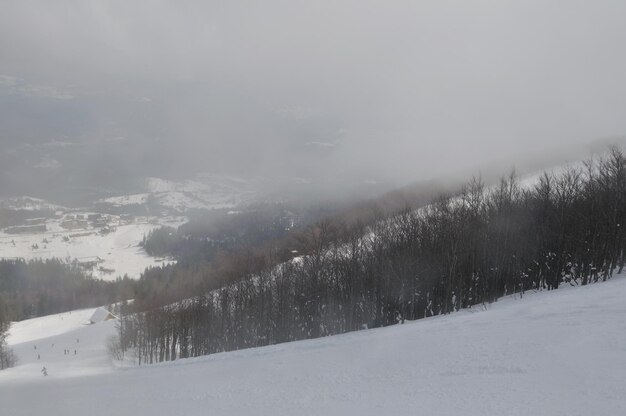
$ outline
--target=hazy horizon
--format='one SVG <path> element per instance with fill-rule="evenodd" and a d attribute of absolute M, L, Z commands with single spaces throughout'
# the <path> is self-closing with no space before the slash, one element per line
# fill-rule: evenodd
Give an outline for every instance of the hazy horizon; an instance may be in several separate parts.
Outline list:
<path fill-rule="evenodd" d="M 299 2 L 275 1 L 250 4 L 207 2 L 61 0 L 5 3 L 0 20 L 0 194 L 11 194 L 37 186 L 48 193 L 62 186 L 77 191 L 94 187 L 124 188 L 141 176 L 184 178 L 203 172 L 240 175 L 245 177 L 302 178 L 331 188 L 335 183 L 384 182 L 394 186 L 497 165 L 512 166 L 553 155 L 557 160 L 586 154 L 595 142 L 626 135 L 626 60 L 620 52 L 626 33 L 622 20 L 626 5 L 618 1 L 581 2 L 529 1 L 397 1 L 383 4 L 370 1 Z"/>

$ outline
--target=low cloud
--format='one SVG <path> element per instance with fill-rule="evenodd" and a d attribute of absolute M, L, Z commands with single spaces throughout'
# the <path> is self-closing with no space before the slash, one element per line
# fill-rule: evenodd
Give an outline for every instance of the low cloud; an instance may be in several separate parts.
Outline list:
<path fill-rule="evenodd" d="M 626 13 L 626 3 L 615 0 L 588 2 L 535 1 L 439 0 L 379 2 L 350 0 L 303 2 L 273 0 L 249 4 L 207 1 L 38 0 L 6 2 L 0 15 L 0 122 L 0 144 L 5 151 L 52 142 L 71 142 L 74 146 L 47 152 L 65 168 L 93 170 L 86 180 L 97 182 L 122 175 L 190 175 L 202 171 L 283 177 L 330 182 L 349 177 L 397 184 L 431 178 L 501 160 L 511 165 L 521 158 L 535 158 L 550 152 L 565 154 L 565 148 L 583 153 L 586 145 L 596 139 L 626 134 L 626 59 L 622 53 L 626 30 L 622 18 Z"/>

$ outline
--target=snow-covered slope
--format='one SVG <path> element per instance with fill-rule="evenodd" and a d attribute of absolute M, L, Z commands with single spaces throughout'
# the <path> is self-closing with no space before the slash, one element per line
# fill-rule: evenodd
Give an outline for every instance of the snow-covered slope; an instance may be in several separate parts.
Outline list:
<path fill-rule="evenodd" d="M 131 195 L 114 196 L 98 200 L 97 204 L 107 205 L 118 207 L 129 205 L 141 205 L 146 204 L 163 208 L 169 211 L 174 211 L 178 213 L 184 213 L 190 209 L 216 209 L 233 208 L 252 199 L 255 193 L 253 184 L 243 179 L 226 176 L 204 174 L 199 176 L 194 180 L 187 180 L 179 182 L 153 177 L 145 179 L 145 192 Z"/>
<path fill-rule="evenodd" d="M 18 197 L 0 199 L 0 208 L 11 210 L 38 211 L 55 211 L 61 209 L 65 209 L 64 207 L 51 203 L 42 199 L 25 196 Z"/>
<path fill-rule="evenodd" d="M 505 299 L 485 309 L 480 308 L 397 326 L 313 340 L 220 354 L 159 365 L 117 369 L 107 360 L 103 342 L 115 329 L 112 321 L 90 326 L 82 325 L 93 310 L 80 311 L 14 324 L 10 340 L 22 363 L 15 368 L 0 372 L 0 400 L 2 414 L 14 415 L 189 415 L 436 415 L 624 415 L 626 409 L 626 278 L 618 277 L 608 282 L 579 288 L 569 288 Z M 44 364 L 50 371 L 46 378 L 39 372 Z M 34 344 L 41 353 L 41 360 L 36 360 Z M 64 355 L 63 348 L 69 348 L 72 354 Z"/>
<path fill-rule="evenodd" d="M 93 374 L 101 374 L 114 371 L 110 360 L 107 355 L 106 348 L 106 340 L 115 333 L 115 321 L 107 321 L 93 325 L 89 325 L 89 320 L 96 308 L 91 308 L 22 321 L 12 325 L 8 340 L 19 360 L 19 365 L 10 370 L 10 379 L 16 383 L 24 382 L 29 383 L 33 381 L 33 375 L 42 376 L 41 370 L 45 366 L 49 373 L 49 377 L 60 379 L 71 377 L 81 377 Z"/>

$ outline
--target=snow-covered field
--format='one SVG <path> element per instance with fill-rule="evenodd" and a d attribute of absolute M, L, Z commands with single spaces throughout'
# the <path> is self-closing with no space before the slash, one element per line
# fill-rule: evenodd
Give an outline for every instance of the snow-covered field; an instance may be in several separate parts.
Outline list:
<path fill-rule="evenodd" d="M 19 359 L 19 365 L 12 369 L 10 379 L 16 383 L 29 383 L 33 381 L 33 373 L 43 377 L 41 370 L 44 365 L 50 373 L 48 377 L 71 378 L 112 372 L 113 368 L 106 352 L 106 339 L 115 333 L 115 321 L 108 321 L 89 326 L 89 320 L 96 308 L 91 308 L 22 321 L 12 325 L 8 342 L 15 346 L 14 351 Z M 64 354 L 64 350 L 69 350 L 68 354 Z"/>
<path fill-rule="evenodd" d="M 5 232 L 0 232 L 0 258 L 42 259 L 57 258 L 69 261 L 75 260 L 86 265 L 87 271 L 96 277 L 106 280 L 113 280 L 119 276 L 127 275 L 132 278 L 139 278 L 140 274 L 148 267 L 162 265 L 169 260 L 155 258 L 148 255 L 140 245 L 144 236 L 152 230 L 163 225 L 179 226 L 185 220 L 169 219 L 164 219 L 157 222 L 148 222 L 144 220 L 139 220 L 128 224 L 120 223 L 108 227 L 108 233 L 101 233 L 100 229 L 88 226 L 84 228 L 69 230 L 59 226 L 60 220 L 53 219 L 46 221 L 47 232 L 32 232 L 20 234 L 9 234 Z"/>
<path fill-rule="evenodd" d="M 0 373 L 0 407 L 3 415 L 61 415 L 65 416 L 102 415 L 360 415 L 625 415 L 626 409 L 626 277 L 617 277 L 610 281 L 580 288 L 569 288 L 505 299 L 484 309 L 480 308 L 397 326 L 319 339 L 227 353 L 144 367 L 116 367 L 106 357 L 104 341 L 114 330 L 114 321 L 84 326 L 93 310 L 79 311 L 21 322 L 13 326 L 9 340 L 20 360 L 19 366 Z M 39 372 L 45 364 L 50 375 L 45 377 Z M 70 355 L 62 354 L 65 347 L 71 351 Z"/>
<path fill-rule="evenodd" d="M 69 208 L 54 204 L 41 199 L 26 196 L 10 198 L 0 200 L 0 208 L 17 212 L 48 211 L 45 218 L 29 218 L 21 223 L 0 230 L 0 258 L 11 259 L 41 259 L 58 258 L 68 262 L 77 261 L 94 277 L 110 281 L 125 275 L 137 279 L 147 267 L 163 265 L 174 260 L 150 257 L 140 246 L 143 237 L 154 229 L 163 226 L 176 227 L 187 221 L 186 214 L 190 209 L 216 209 L 235 208 L 254 197 L 255 193 L 253 184 L 236 177 L 202 174 L 197 179 L 177 182 L 156 178 L 146 178 L 144 193 L 113 196 L 97 200 L 91 208 Z M 143 212 L 151 212 L 151 216 L 121 215 L 110 214 L 125 206 L 143 206 Z"/>

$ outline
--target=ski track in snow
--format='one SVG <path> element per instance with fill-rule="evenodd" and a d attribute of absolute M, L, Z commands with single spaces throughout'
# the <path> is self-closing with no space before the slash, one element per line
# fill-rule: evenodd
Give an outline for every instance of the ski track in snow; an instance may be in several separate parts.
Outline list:
<path fill-rule="evenodd" d="M 569 288 L 506 298 L 492 305 L 386 328 L 369 330 L 324 338 L 232 352 L 143 367 L 122 367 L 113 365 L 106 355 L 105 340 L 116 331 L 114 321 L 86 325 L 93 308 L 14 323 L 9 341 L 21 361 L 17 367 L 0 372 L 0 399 L 2 415 L 186 415 L 466 415 L 625 415 L 626 409 L 626 277 L 616 277 L 610 281 L 579 288 Z M 44 364 L 50 375 L 46 378 L 39 372 Z M 63 355 L 63 348 L 70 348 L 72 355 Z"/>

